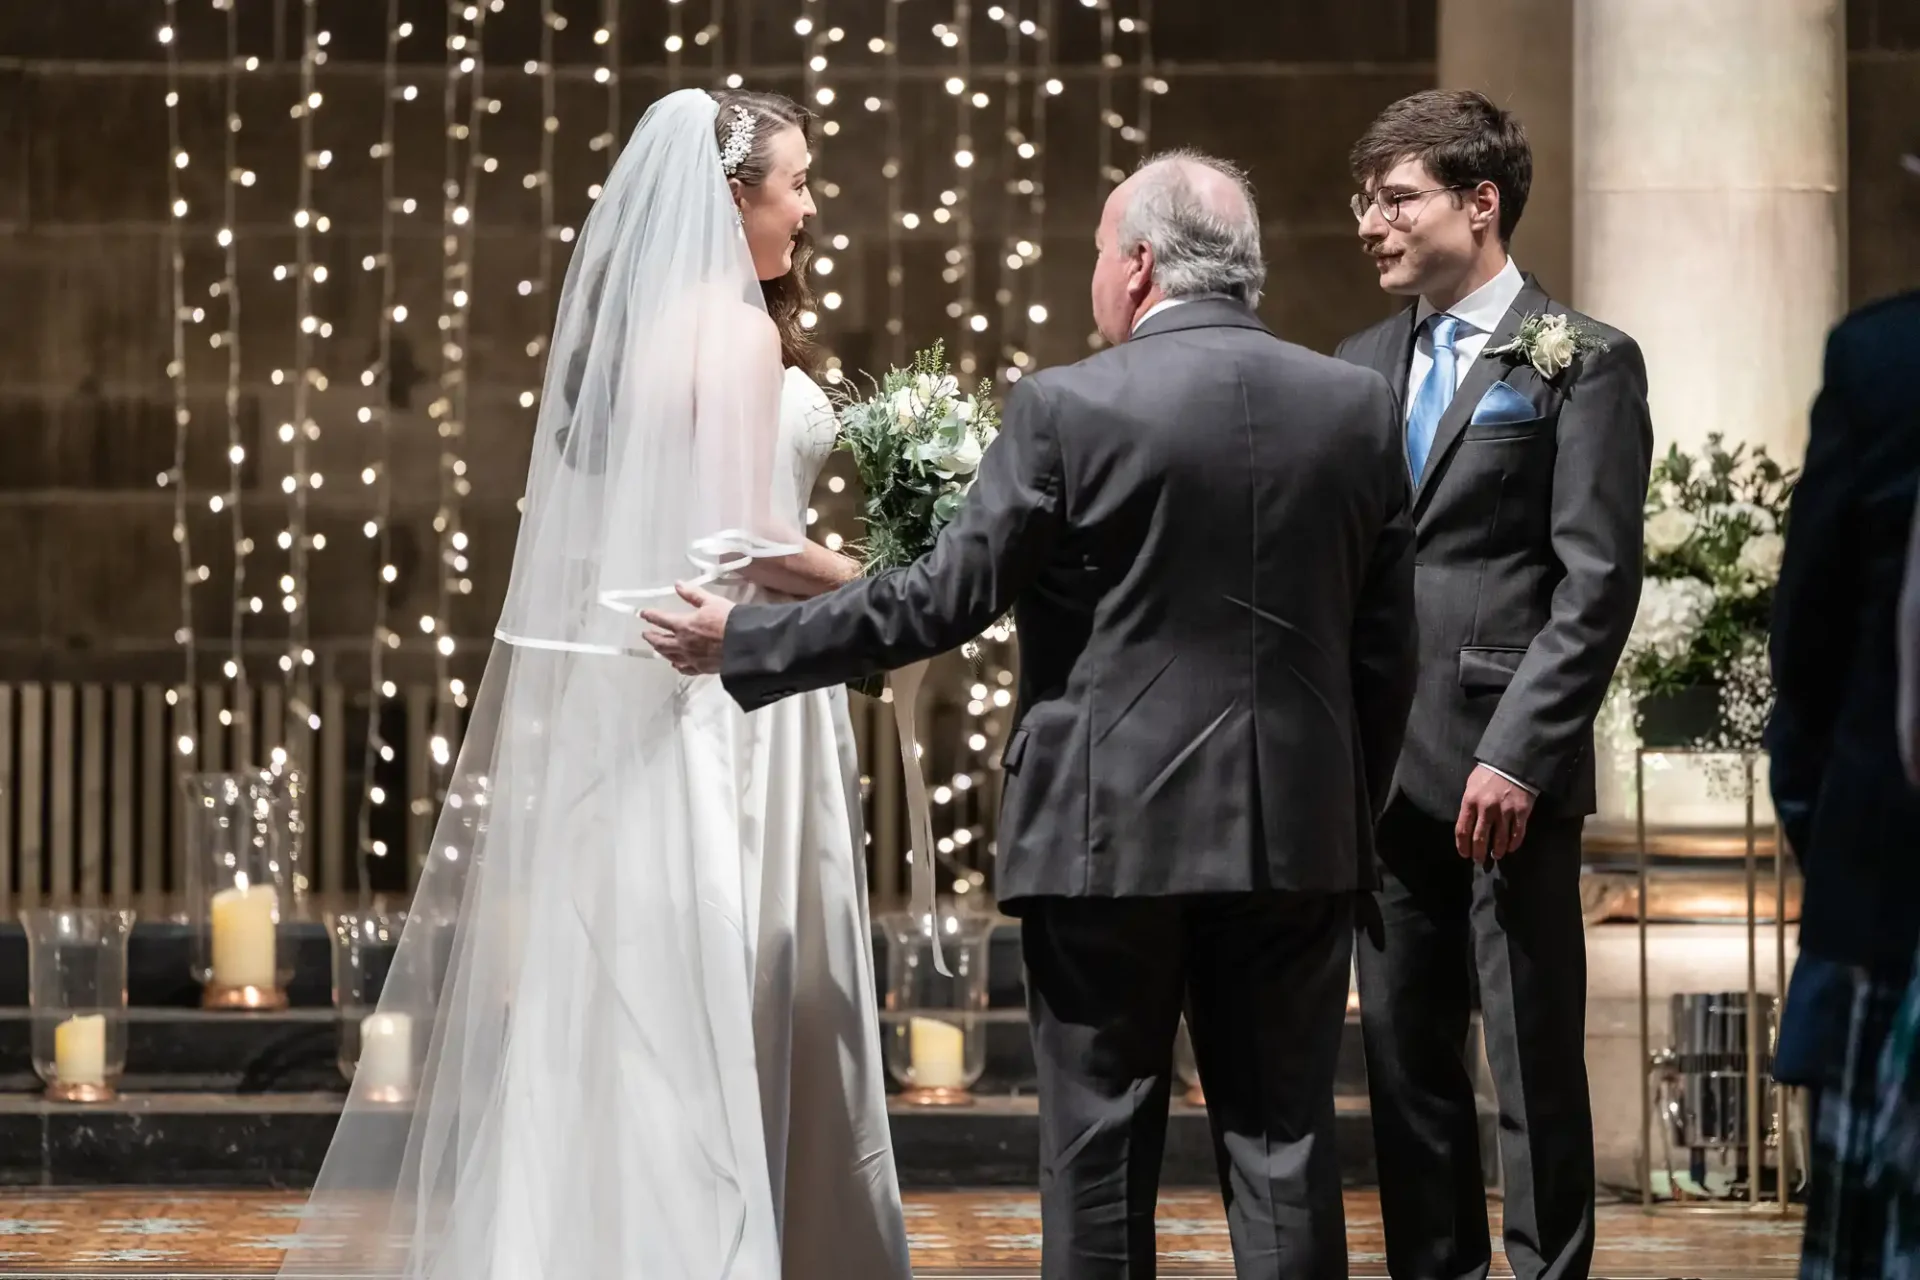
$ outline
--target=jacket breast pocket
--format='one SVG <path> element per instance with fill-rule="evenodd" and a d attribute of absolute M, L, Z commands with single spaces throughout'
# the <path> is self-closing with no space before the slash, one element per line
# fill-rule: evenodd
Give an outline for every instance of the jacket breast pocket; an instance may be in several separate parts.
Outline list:
<path fill-rule="evenodd" d="M 1495 647 L 1463 647 L 1458 654 L 1458 678 L 1463 691 L 1470 696 L 1502 694 L 1510 686 L 1527 652 L 1525 648 Z"/>
<path fill-rule="evenodd" d="M 1526 443 L 1544 438 L 1548 429 L 1548 415 L 1542 415 L 1518 421 L 1470 424 L 1463 433 L 1461 438 L 1463 443 L 1478 444 L 1509 442 Z"/>

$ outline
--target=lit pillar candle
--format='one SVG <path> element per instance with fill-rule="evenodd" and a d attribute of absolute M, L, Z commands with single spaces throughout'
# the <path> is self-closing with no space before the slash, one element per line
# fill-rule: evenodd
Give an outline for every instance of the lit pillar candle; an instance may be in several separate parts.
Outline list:
<path fill-rule="evenodd" d="M 216 893 L 211 900 L 212 955 L 212 983 L 221 987 L 253 987 L 272 990 L 276 985 L 276 893 L 270 885 L 233 887 Z"/>
<path fill-rule="evenodd" d="M 356 1072 L 356 1082 L 364 1091 L 410 1091 L 412 1084 L 412 1024 L 409 1015 L 397 1013 L 375 1013 L 365 1018 L 360 1025 L 360 1054 Z"/>
<path fill-rule="evenodd" d="M 959 1027 L 941 1019 L 914 1017 L 909 1022 L 910 1058 L 914 1086 L 921 1088 L 964 1088 L 966 1083 L 964 1060 L 965 1036 Z"/>
<path fill-rule="evenodd" d="M 99 1014 L 88 1014 L 70 1017 L 55 1028 L 55 1079 L 60 1085 L 101 1086 L 105 1085 L 106 1016 Z"/>

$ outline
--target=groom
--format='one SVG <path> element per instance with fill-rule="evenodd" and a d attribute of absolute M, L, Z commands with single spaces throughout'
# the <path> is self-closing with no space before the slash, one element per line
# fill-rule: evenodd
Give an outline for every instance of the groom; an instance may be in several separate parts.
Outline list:
<path fill-rule="evenodd" d="M 1474 975 L 1499 1105 L 1506 1255 L 1519 1280 L 1583 1280 L 1595 1241 L 1592 1124 L 1584 1063 L 1585 955 L 1579 888 L 1583 816 L 1595 810 L 1594 722 L 1637 611 L 1651 442 L 1645 367 L 1634 341 L 1555 302 L 1506 252 L 1528 194 L 1532 157 L 1519 123 L 1478 93 L 1432 91 L 1394 103 L 1371 126 L 1352 151 L 1359 234 L 1386 291 L 1412 300 L 1398 314 L 1345 341 L 1338 354 L 1384 375 L 1401 396 L 1418 544 L 1416 589 L 1421 667 L 1413 715 L 1378 838 L 1383 883 L 1358 952 L 1359 981 L 1389 1270 L 1399 1280 L 1485 1277 L 1490 1250 L 1475 1102 L 1466 1056 Z M 1565 317 L 1587 342 L 1548 333 L 1506 354 L 1528 316 Z"/>
<path fill-rule="evenodd" d="M 1111 194 L 1098 233 L 1092 309 L 1110 350 L 1019 382 L 963 512 L 920 563 L 794 606 L 737 606 L 688 590 L 693 615 L 647 615 L 654 645 L 684 672 L 718 672 L 744 707 L 909 663 L 961 645 L 1013 606 L 1022 650 L 1020 708 L 1007 744 L 997 886 L 1003 908 L 1019 916 L 1040 1085 L 1044 1276 L 1057 1280 L 1152 1276 L 1155 1208 L 1178 1018 L 1186 1010 L 1209 1106 L 1238 1275 L 1323 1280 L 1347 1275 L 1332 1092 L 1347 991 L 1356 893 L 1372 882 L 1372 823 L 1384 800 L 1412 692 L 1414 655 L 1408 487 L 1390 389 L 1379 376 L 1276 340 L 1251 312 L 1265 274 L 1252 193 L 1233 167 L 1184 152 L 1149 163 Z"/>

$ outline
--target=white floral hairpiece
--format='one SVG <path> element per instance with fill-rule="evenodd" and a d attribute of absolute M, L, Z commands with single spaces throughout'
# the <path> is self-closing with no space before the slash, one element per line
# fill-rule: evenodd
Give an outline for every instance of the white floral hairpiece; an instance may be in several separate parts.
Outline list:
<path fill-rule="evenodd" d="M 752 112 L 743 106 L 735 106 L 734 118 L 727 126 L 721 156 L 724 174 L 730 178 L 736 176 L 738 170 L 752 152 L 757 124 Z"/>

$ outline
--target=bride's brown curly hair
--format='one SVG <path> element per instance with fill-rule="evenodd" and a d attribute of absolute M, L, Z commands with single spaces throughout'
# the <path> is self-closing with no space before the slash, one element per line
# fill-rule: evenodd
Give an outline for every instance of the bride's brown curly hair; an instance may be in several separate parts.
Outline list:
<path fill-rule="evenodd" d="M 769 177 L 772 138 L 785 126 L 796 127 L 811 146 L 811 113 L 782 95 L 737 89 L 713 90 L 719 109 L 716 119 L 716 146 L 724 147 L 726 127 L 735 107 L 743 107 L 753 115 L 755 123 L 753 147 L 731 176 L 747 187 L 759 187 Z M 815 299 L 808 282 L 807 269 L 813 250 L 810 233 L 804 229 L 796 241 L 790 271 L 780 278 L 761 282 L 766 307 L 779 332 L 784 366 L 801 368 L 811 374 L 816 372 L 817 350 L 801 318 L 803 313 L 815 309 Z"/>

